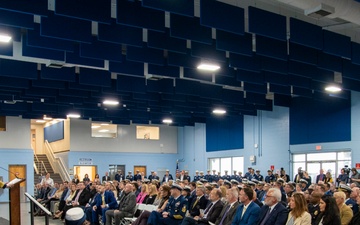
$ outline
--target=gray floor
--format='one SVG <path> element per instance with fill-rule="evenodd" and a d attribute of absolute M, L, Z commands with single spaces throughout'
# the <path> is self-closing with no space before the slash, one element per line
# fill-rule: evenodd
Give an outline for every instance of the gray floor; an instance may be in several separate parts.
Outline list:
<path fill-rule="evenodd" d="M 29 210 L 30 212 L 30 203 L 21 203 L 21 216 L 21 224 L 19 225 L 31 225 L 31 220 Z M 1 203 L 0 206 L 0 217 L 5 218 L 3 219 L 9 220 L 9 204 L 7 203 Z M 45 225 L 45 217 L 43 216 L 39 217 L 34 217 L 34 225 Z M 64 223 L 59 220 L 54 220 L 51 218 L 49 218 L 49 225 L 63 225 Z M 3 224 L 4 223 L 0 224 L 3 225 Z"/>

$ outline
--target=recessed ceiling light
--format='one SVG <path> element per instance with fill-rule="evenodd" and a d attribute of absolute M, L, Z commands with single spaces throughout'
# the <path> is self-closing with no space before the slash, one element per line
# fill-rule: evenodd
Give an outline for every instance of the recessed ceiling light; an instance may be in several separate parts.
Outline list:
<path fill-rule="evenodd" d="M 208 63 L 201 63 L 197 68 L 197 69 L 202 70 L 211 71 L 215 71 L 221 68 L 219 67 L 221 66 L 217 65 Z"/>
<path fill-rule="evenodd" d="M 118 101 L 114 100 L 107 100 L 103 101 L 103 104 L 106 105 L 117 105 L 120 103 Z"/>
<path fill-rule="evenodd" d="M 0 42 L 6 43 L 11 42 L 9 41 L 13 38 L 12 37 L 8 35 L 0 34 Z"/>
<path fill-rule="evenodd" d="M 36 123 L 45 123 L 47 121 L 43 120 L 36 120 Z"/>
<path fill-rule="evenodd" d="M 106 126 L 110 124 L 107 123 L 102 123 L 99 125 Z"/>
<path fill-rule="evenodd" d="M 213 112 L 215 114 L 222 115 L 226 113 L 226 111 L 222 109 L 214 109 Z"/>
<path fill-rule="evenodd" d="M 340 87 L 336 86 L 329 86 L 324 89 L 329 92 L 334 92 L 332 93 L 336 92 L 340 92 L 342 89 Z"/>
<path fill-rule="evenodd" d="M 48 117 L 45 115 L 44 114 L 43 120 L 52 120 L 54 118 Z"/>
<path fill-rule="evenodd" d="M 100 128 L 102 126 L 96 125 L 91 126 L 92 129 Z"/>
<path fill-rule="evenodd" d="M 70 118 L 80 118 L 80 115 L 78 114 L 68 114 L 67 117 Z"/>
<path fill-rule="evenodd" d="M 165 119 L 161 122 L 168 124 L 171 124 L 173 121 L 170 119 Z"/>
<path fill-rule="evenodd" d="M 101 129 L 103 130 L 99 130 L 98 132 L 103 132 L 101 133 L 109 132 L 109 130 L 105 129 Z"/>

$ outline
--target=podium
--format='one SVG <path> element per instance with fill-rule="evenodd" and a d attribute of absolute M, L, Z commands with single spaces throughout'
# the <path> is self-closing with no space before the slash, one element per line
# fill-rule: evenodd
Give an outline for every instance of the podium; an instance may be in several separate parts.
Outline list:
<path fill-rule="evenodd" d="M 21 223 L 21 217 L 20 198 L 20 183 L 24 182 L 27 179 L 16 178 L 14 179 L 8 183 L 8 185 L 10 184 L 14 185 L 9 189 L 9 207 L 10 221 L 10 225 L 20 225 Z"/>

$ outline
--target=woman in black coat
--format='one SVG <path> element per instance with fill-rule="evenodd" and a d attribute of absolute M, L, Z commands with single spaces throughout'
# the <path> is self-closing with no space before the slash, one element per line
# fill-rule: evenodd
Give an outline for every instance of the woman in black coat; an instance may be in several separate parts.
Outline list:
<path fill-rule="evenodd" d="M 315 225 L 320 225 L 318 224 L 327 225 L 341 225 L 340 214 L 340 212 L 334 197 L 326 195 L 325 195 L 321 197 L 319 205 L 320 209 L 320 213 L 315 222 Z"/>

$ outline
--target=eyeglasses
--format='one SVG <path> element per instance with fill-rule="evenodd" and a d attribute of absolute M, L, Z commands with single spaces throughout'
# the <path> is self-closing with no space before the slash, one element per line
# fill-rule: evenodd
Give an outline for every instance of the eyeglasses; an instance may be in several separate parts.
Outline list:
<path fill-rule="evenodd" d="M 267 197 L 274 197 L 276 196 L 269 195 L 264 196 Z"/>

